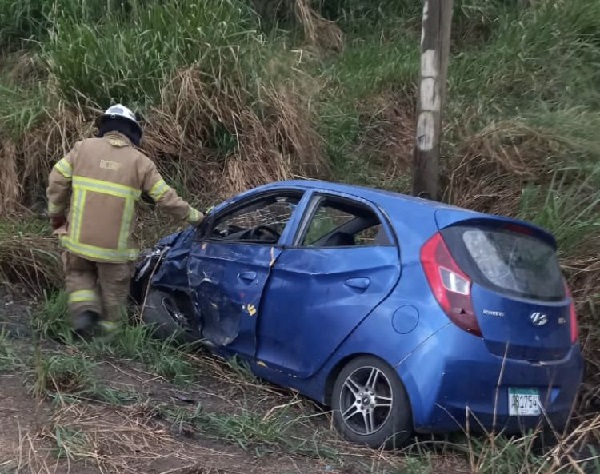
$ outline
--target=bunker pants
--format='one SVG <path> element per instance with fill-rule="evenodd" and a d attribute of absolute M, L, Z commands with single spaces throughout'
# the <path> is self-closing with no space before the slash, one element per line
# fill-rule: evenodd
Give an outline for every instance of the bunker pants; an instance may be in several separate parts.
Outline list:
<path fill-rule="evenodd" d="M 63 259 L 66 277 L 66 288 L 68 295 L 69 314 L 73 320 L 85 311 L 93 311 L 100 317 L 100 321 L 116 327 L 126 307 L 131 278 L 133 273 L 133 263 L 129 262 L 123 263 L 106 263 L 87 260 L 69 252 L 64 252 Z"/>

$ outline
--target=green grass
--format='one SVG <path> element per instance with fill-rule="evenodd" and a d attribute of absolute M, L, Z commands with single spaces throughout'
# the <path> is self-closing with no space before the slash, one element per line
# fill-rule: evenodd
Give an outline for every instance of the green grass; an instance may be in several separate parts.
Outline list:
<path fill-rule="evenodd" d="M 299 416 L 285 409 L 275 411 L 265 416 L 259 414 L 257 410 L 244 409 L 237 413 L 223 413 L 207 412 L 199 404 L 192 410 L 161 405 L 156 408 L 157 414 L 172 422 L 172 429 L 178 432 L 196 433 L 205 437 L 229 442 L 253 453 L 258 456 L 282 452 L 333 461 L 339 460 L 338 448 L 326 440 L 326 433 L 319 430 L 314 430 L 307 423 L 310 417 L 306 416 Z M 313 433 L 307 437 L 308 432 Z"/>
<path fill-rule="evenodd" d="M 586 252 L 585 244 L 588 240 L 598 238 L 600 234 L 600 191 L 598 187 L 598 181 L 600 177 L 600 167 L 592 173 L 583 176 L 581 171 L 577 170 L 574 177 L 568 170 L 556 172 L 548 189 L 543 189 L 539 186 L 531 185 L 524 189 L 522 203 L 522 216 L 551 231 L 557 239 L 560 254 L 564 256 Z M 579 183 L 574 186 L 573 181 Z"/>
<path fill-rule="evenodd" d="M 171 0 L 166 2 L 153 2 L 147 7 L 139 6 L 126 17 L 108 14 L 102 21 L 96 22 L 67 18 L 59 22 L 53 35 L 42 44 L 42 55 L 47 62 L 50 73 L 56 80 L 63 95 L 73 100 L 87 98 L 98 104 L 105 105 L 112 101 L 122 101 L 134 106 L 144 105 L 157 101 L 161 87 L 177 68 L 197 64 L 206 76 L 208 81 L 217 85 L 226 80 L 241 77 L 242 69 L 251 68 L 260 58 L 261 36 L 257 33 L 258 23 L 243 1 L 235 0 L 210 0 L 203 2 L 178 2 Z"/>
<path fill-rule="evenodd" d="M 319 131 L 326 140 L 327 150 L 337 180 L 360 184 L 372 184 L 369 179 L 371 166 L 369 156 L 356 152 L 356 146 L 365 128 L 364 119 L 360 119 L 364 112 L 365 104 L 380 95 L 390 94 L 390 97 L 410 93 L 418 78 L 419 51 L 415 44 L 417 40 L 411 32 L 406 33 L 402 30 L 389 32 L 385 31 L 349 38 L 346 50 L 339 57 L 325 63 L 320 73 L 329 86 L 323 91 L 318 104 L 319 124 Z"/>
<path fill-rule="evenodd" d="M 93 441 L 84 431 L 68 426 L 58 424 L 54 426 L 53 437 L 55 441 L 54 453 L 57 459 L 66 459 L 70 460 L 83 459 L 89 457 L 93 457 L 92 454 L 94 452 Z"/>
<path fill-rule="evenodd" d="M 135 361 L 144 364 L 149 371 L 179 385 L 186 385 L 194 380 L 198 369 L 192 363 L 184 351 L 169 341 L 159 341 L 153 338 L 148 327 L 140 326 L 123 325 L 117 333 L 107 338 L 96 339 L 86 344 L 86 350 L 97 356 L 108 356 Z"/>
<path fill-rule="evenodd" d="M 18 138 L 38 124 L 47 114 L 50 107 L 47 96 L 47 91 L 40 85 L 26 87 L 10 85 L 0 83 L 0 129 L 4 129 L 12 138 Z"/>
<path fill-rule="evenodd" d="M 68 315 L 68 295 L 64 290 L 50 294 L 45 294 L 45 298 L 40 309 L 33 315 L 34 319 L 34 325 L 36 329 L 42 337 L 57 340 L 62 342 L 73 343 L 73 336 L 71 330 L 71 326 Z"/>
<path fill-rule="evenodd" d="M 475 108 L 485 119 L 492 116 L 520 113 L 542 103 L 552 106 L 571 107 L 579 104 L 593 110 L 598 108 L 600 95 L 595 85 L 599 76 L 597 65 L 600 58 L 600 48 L 598 42 L 600 35 L 600 4 L 585 0 L 551 2 L 547 1 L 537 2 L 531 8 L 520 10 L 514 9 L 500 17 L 496 27 L 488 42 L 472 49 L 463 51 L 453 57 L 450 64 L 449 79 L 449 92 L 451 111 L 459 115 L 466 105 Z"/>
<path fill-rule="evenodd" d="M 118 0 L 87 0 L 83 2 L 76 0 L 62 0 L 58 1 L 38 0 L 0 0 L 0 46 L 18 48 L 27 45 L 29 41 L 43 41 L 54 30 L 61 19 L 75 19 L 86 22 L 98 22 L 108 12 L 114 15 L 123 15 L 130 13 L 128 5 L 137 6 L 137 2 L 133 2 Z"/>
<path fill-rule="evenodd" d="M 67 294 L 62 291 L 53 294 L 45 299 L 41 309 L 34 317 L 35 325 L 42 337 L 57 340 L 77 347 L 94 356 L 101 357 L 111 356 L 139 362 L 145 365 L 149 371 L 177 384 L 185 385 L 195 379 L 196 369 L 185 352 L 183 347 L 179 347 L 170 341 L 159 341 L 153 337 L 149 328 L 142 325 L 132 325 L 124 323 L 117 332 L 106 337 L 99 337 L 87 342 L 79 342 L 74 339 L 68 317 L 67 302 Z"/>
<path fill-rule="evenodd" d="M 22 367 L 22 362 L 14 345 L 10 338 L 9 334 L 4 327 L 0 326 L 0 373 L 12 372 Z"/>
<path fill-rule="evenodd" d="M 117 405 L 137 400 L 137 395 L 120 391 L 102 384 L 95 375 L 98 365 L 82 354 L 67 355 L 63 354 L 44 354 L 36 359 L 34 392 L 40 395 L 47 395 L 60 402 L 97 401 Z"/>
<path fill-rule="evenodd" d="M 251 383 L 260 383 L 260 381 L 251 371 L 250 367 L 248 363 L 240 359 L 236 356 L 235 356 L 226 360 L 226 362 L 229 370 L 239 377 L 239 379 L 243 381 L 247 381 Z"/>

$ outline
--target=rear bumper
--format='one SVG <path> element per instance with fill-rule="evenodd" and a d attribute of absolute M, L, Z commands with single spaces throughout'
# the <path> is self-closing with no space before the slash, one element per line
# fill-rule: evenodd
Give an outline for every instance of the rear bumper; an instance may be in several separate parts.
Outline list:
<path fill-rule="evenodd" d="M 533 363 L 526 361 L 506 359 L 491 354 L 486 348 L 483 340 L 449 325 L 420 347 L 414 355 L 416 359 L 400 366 L 398 370 L 407 387 L 413 408 L 413 418 L 416 432 L 448 432 L 465 430 L 476 431 L 504 431 L 508 433 L 520 432 L 535 428 L 544 422 L 550 422 L 556 429 L 562 429 L 567 421 L 583 377 L 583 359 L 579 345 L 574 345 L 563 360 L 544 363 Z M 537 388 L 543 407 L 543 415 L 518 417 L 509 415 L 508 388 Z"/>

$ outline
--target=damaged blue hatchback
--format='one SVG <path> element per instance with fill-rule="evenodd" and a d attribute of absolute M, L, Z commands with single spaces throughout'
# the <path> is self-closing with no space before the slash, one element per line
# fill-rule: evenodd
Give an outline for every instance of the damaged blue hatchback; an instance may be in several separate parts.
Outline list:
<path fill-rule="evenodd" d="M 346 439 L 373 447 L 402 445 L 413 432 L 452 432 L 466 427 L 516 432 L 550 424 L 557 430 L 564 429 L 582 379 L 583 366 L 575 309 L 556 257 L 556 242 L 551 234 L 527 222 L 483 214 L 394 193 L 317 181 L 289 181 L 266 185 L 241 194 L 215 207 L 201 225 L 164 238 L 138 262 L 131 295 L 141 306 L 144 323 L 156 325 L 156 336 L 203 342 L 222 357 L 236 356 L 247 362 L 256 375 L 272 383 L 293 389 L 333 409 L 335 425 Z"/>

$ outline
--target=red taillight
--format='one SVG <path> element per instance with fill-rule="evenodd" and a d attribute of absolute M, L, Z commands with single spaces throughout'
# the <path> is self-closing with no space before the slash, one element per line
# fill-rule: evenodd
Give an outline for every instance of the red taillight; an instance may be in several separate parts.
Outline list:
<path fill-rule="evenodd" d="M 474 335 L 481 336 L 481 331 L 471 302 L 471 280 L 459 267 L 452 257 L 440 233 L 437 233 L 421 248 L 421 260 L 428 282 L 437 301 L 450 319 L 462 329 Z"/>
<path fill-rule="evenodd" d="M 570 312 L 569 317 L 570 325 L 571 341 L 574 345 L 577 341 L 579 336 L 579 329 L 574 301 L 569 290 L 568 286 L 565 281 L 565 289 L 567 296 L 570 300 Z"/>

